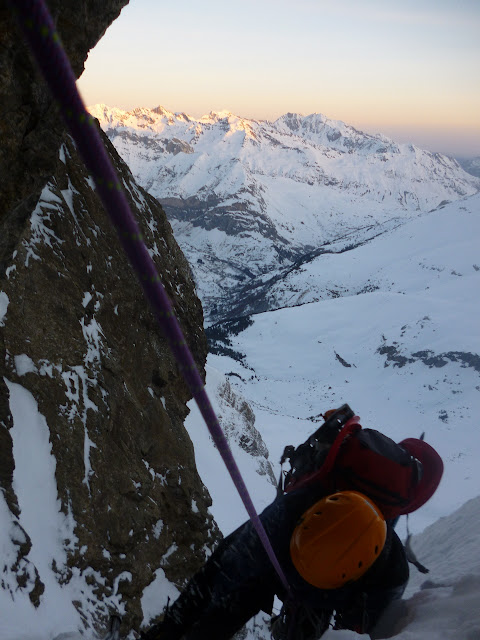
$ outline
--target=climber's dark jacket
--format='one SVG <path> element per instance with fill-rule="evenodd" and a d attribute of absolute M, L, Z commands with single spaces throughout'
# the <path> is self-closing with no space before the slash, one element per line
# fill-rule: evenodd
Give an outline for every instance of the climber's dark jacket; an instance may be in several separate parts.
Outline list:
<path fill-rule="evenodd" d="M 202 569 L 194 576 L 176 602 L 168 609 L 163 623 L 152 628 L 145 636 L 148 640 L 203 640 L 210 638 L 217 640 L 227 640 L 261 609 L 270 614 L 275 594 L 284 601 L 286 593 L 250 521 L 248 521 L 224 539 Z M 354 629 L 359 632 L 371 632 L 383 610 L 393 599 L 400 598 L 408 581 L 409 571 L 404 549 L 391 524 L 387 522 L 387 541 L 381 554 L 369 570 L 357 581 L 336 590 L 321 590 L 304 581 L 293 566 L 289 551 L 291 535 L 300 517 L 308 508 L 325 495 L 324 490 L 317 484 L 278 497 L 263 512 L 260 517 L 280 563 L 299 603 L 319 613 L 328 621 L 335 610 L 336 628 Z"/>

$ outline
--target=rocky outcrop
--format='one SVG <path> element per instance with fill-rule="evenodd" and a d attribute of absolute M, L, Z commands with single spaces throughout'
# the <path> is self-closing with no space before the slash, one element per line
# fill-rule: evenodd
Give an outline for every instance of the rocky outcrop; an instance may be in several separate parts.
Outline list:
<path fill-rule="evenodd" d="M 84 628 L 103 629 L 112 610 L 122 612 L 124 629 L 139 628 L 146 615 L 141 603 L 146 588 L 161 576 L 179 587 L 200 565 L 219 534 L 207 510 L 211 501 L 196 472 L 192 444 L 183 426 L 190 395 L 96 195 L 94 184 L 79 158 L 2 2 L 0 6 L 0 98 L 2 107 L 0 165 L 0 499 L 0 516 L 11 550 L 2 585 L 14 602 L 26 597 L 38 608 L 46 603 L 55 583 L 71 594 Z M 188 264 L 173 237 L 170 226 L 158 202 L 136 184 L 124 162 L 104 139 L 200 368 L 204 367 L 207 349 L 202 314 Z M 127 2 L 118 0 L 96 3 L 56 0 L 49 3 L 76 73 L 80 74 L 87 53 Z M 50 518 L 49 526 L 57 545 L 43 564 L 37 522 L 49 517 L 48 509 L 33 504 L 32 481 L 34 470 L 42 464 L 52 471 L 53 520 L 63 521 L 60 528 Z M 165 603 L 158 594 L 158 614 Z M 26 516 L 35 512 L 37 524 Z M 22 450 L 22 462 L 15 458 Z"/>
<path fill-rule="evenodd" d="M 255 462 L 256 471 L 260 476 L 265 476 L 272 485 L 276 486 L 276 480 L 272 465 L 269 459 L 269 451 L 255 425 L 255 415 L 251 407 L 245 399 L 233 390 L 228 379 L 223 382 L 217 389 L 218 417 L 223 430 L 230 444 L 234 443 L 252 457 Z"/>
<path fill-rule="evenodd" d="M 11 254 L 11 247 L 15 245 L 15 231 L 25 217 L 53 169 L 61 142 L 63 127 L 58 119 L 57 110 L 25 46 L 5 0 L 0 0 L 0 97 L 1 103 L 0 142 L 0 223 L 2 227 L 0 242 L 0 263 Z M 99 40 L 109 26 L 129 0 L 110 0 L 100 3 L 96 3 L 53 0 L 48 4 L 65 48 L 77 77 L 82 73 L 88 52 Z M 4 223 L 8 215 L 8 224 Z"/>

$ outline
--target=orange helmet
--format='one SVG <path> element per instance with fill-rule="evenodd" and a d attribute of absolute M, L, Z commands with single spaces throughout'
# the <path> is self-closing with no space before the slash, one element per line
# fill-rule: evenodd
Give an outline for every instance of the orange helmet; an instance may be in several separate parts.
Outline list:
<path fill-rule="evenodd" d="M 360 578 L 371 566 L 378 557 L 384 546 L 386 538 L 386 523 L 380 511 L 372 501 L 364 495 L 355 491 L 341 491 L 324 498 L 316 503 L 304 513 L 292 536 L 290 546 L 291 558 L 296 569 L 307 582 L 320 589 L 335 589 Z"/>

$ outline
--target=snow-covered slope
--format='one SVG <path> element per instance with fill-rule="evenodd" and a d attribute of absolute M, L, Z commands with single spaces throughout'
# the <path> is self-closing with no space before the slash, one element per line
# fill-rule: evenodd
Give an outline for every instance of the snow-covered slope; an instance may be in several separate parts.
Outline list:
<path fill-rule="evenodd" d="M 385 137 L 365 134 L 341 122 L 330 120 L 320 114 L 305 116 L 287 114 L 274 122 L 247 120 L 226 112 L 212 113 L 199 119 L 169 112 L 161 107 L 126 112 L 100 104 L 90 108 L 141 185 L 161 201 L 169 216 L 176 236 L 195 272 L 199 294 L 205 305 L 207 318 L 222 315 L 222 302 L 231 300 L 237 289 L 253 283 L 255 278 L 292 264 L 309 252 L 318 250 L 330 241 L 342 237 L 350 244 L 379 233 L 394 219 L 400 221 L 437 207 L 441 203 L 473 194 L 480 188 L 480 180 L 463 171 L 455 160 L 408 145 L 399 145 Z"/>
<path fill-rule="evenodd" d="M 256 509 L 261 511 L 272 501 L 276 490 L 276 478 L 273 471 L 272 462 L 276 463 L 276 460 L 269 461 L 269 452 L 255 426 L 255 414 L 242 396 L 233 390 L 228 378 L 211 367 L 207 367 L 207 391 L 236 461 L 241 469 L 249 491 L 254 496 Z M 245 509 L 229 477 L 222 460 L 215 448 L 196 404 L 193 400 L 190 404 L 191 412 L 186 421 L 186 426 L 195 448 L 195 462 L 204 484 L 208 487 L 213 503 L 211 510 L 217 523 L 224 534 L 228 534 L 245 520 Z"/>
<path fill-rule="evenodd" d="M 476 239 L 480 229 L 480 198 L 478 194 L 441 207 L 435 211 L 420 215 L 403 226 L 394 223 L 372 242 L 363 241 L 358 237 L 358 246 L 353 247 L 340 239 L 326 247 L 323 254 L 302 260 L 292 267 L 281 270 L 272 277 L 259 278 L 254 286 L 247 286 L 229 312 L 232 318 L 278 308 L 298 305 L 325 299 L 349 296 L 376 291 L 397 293 L 428 290 L 433 287 L 469 281 L 469 276 L 478 272 L 480 267 L 480 257 L 477 252 Z"/>
<path fill-rule="evenodd" d="M 397 440 L 426 433 L 427 440 L 436 446 L 447 464 L 443 483 L 432 501 L 412 519 L 412 527 L 417 531 L 457 507 L 459 491 L 464 499 L 476 496 L 480 485 L 478 416 L 480 412 L 480 361 L 478 335 L 480 268 L 478 245 L 480 230 L 480 199 L 479 195 L 416 219 L 348 252 L 320 257 L 291 276 L 292 280 L 278 295 L 291 296 L 294 288 L 316 302 L 252 316 L 247 320 L 210 328 L 211 348 L 208 364 L 229 376 L 233 388 L 244 396 L 256 413 L 256 425 L 276 463 L 286 444 L 298 444 L 308 436 L 324 411 L 348 401 L 361 417 L 364 425 L 380 429 Z"/>

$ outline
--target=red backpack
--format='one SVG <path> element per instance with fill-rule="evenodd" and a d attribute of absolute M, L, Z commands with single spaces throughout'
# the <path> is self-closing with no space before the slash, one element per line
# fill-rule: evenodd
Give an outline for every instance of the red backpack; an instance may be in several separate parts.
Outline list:
<path fill-rule="evenodd" d="M 324 424 L 304 443 L 297 448 L 287 447 L 281 461 L 290 460 L 291 468 L 285 477 L 283 489 L 286 493 L 321 482 L 327 494 L 347 489 L 360 491 L 372 499 L 382 511 L 386 519 L 394 519 L 400 515 L 409 513 L 419 508 L 433 495 L 440 481 L 443 471 L 443 463 L 436 451 L 421 439 L 410 439 L 397 443 L 383 434 L 373 429 L 362 429 L 358 419 L 348 405 L 343 406 L 330 414 Z"/>

